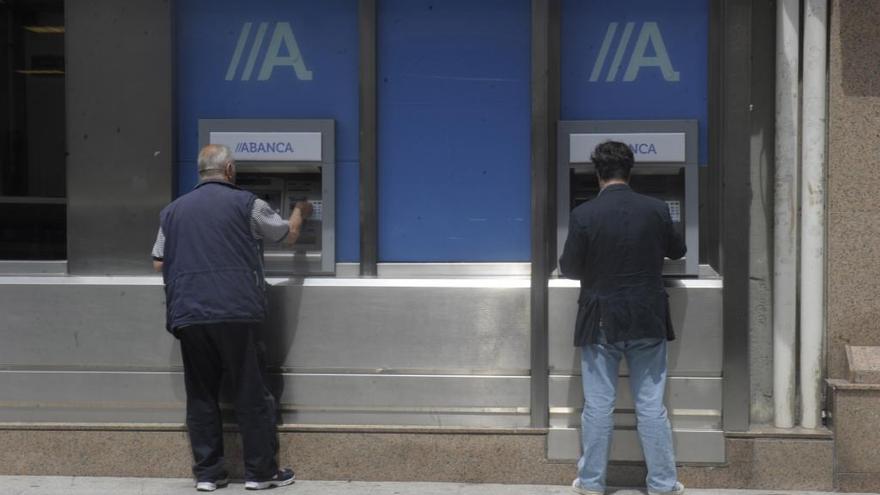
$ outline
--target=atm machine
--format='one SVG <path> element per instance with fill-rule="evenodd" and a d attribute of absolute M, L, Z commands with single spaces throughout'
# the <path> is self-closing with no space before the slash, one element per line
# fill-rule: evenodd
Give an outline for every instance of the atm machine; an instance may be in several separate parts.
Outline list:
<path fill-rule="evenodd" d="M 596 197 L 599 192 L 598 180 L 590 156 L 596 145 L 607 140 L 623 141 L 633 150 L 635 165 L 632 170 L 630 185 L 634 191 L 663 200 L 668 205 L 674 226 L 686 241 L 688 252 L 683 260 L 666 260 L 663 274 L 667 276 L 699 276 L 698 165 L 698 124 L 696 120 L 671 120 L 667 121 L 561 121 L 558 130 L 558 167 L 557 244 L 560 257 L 567 234 L 570 211 L 577 206 Z"/>
<path fill-rule="evenodd" d="M 284 218 L 288 218 L 297 201 L 306 200 L 313 204 L 313 215 L 305 221 L 299 239 L 295 245 L 265 241 L 263 245 L 266 274 L 279 276 L 300 275 L 331 275 L 335 273 L 335 133 L 333 120 L 254 119 L 200 119 L 199 124 L 199 147 L 209 144 L 223 144 L 231 149 L 235 158 L 237 175 L 236 182 L 239 187 L 252 192 L 265 201 Z"/>

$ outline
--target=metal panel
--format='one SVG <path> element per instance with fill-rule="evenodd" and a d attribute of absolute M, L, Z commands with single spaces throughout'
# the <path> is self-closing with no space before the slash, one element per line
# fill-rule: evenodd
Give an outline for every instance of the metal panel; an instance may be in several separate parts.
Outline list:
<path fill-rule="evenodd" d="M 722 429 L 721 409 L 715 410 L 690 410 L 684 409 L 674 410 L 670 409 L 668 413 L 670 422 L 673 429 L 686 429 L 700 431 L 717 431 Z M 582 409 L 560 408 L 551 408 L 550 428 L 580 428 Z M 622 410 L 613 412 L 614 427 L 618 430 L 635 429 L 637 425 L 637 416 L 634 410 Z"/>
<path fill-rule="evenodd" d="M 750 0 L 727 0 L 722 6 L 723 25 L 721 37 L 721 71 L 722 83 L 717 96 L 720 100 L 720 157 L 722 169 L 723 199 L 721 236 L 723 249 L 722 272 L 725 278 L 723 318 L 724 330 L 724 376 L 725 380 L 724 399 L 724 431 L 745 431 L 749 429 L 750 379 L 748 351 L 749 273 L 749 243 L 750 219 L 748 214 L 752 192 L 750 184 L 751 122 L 751 23 L 752 9 Z"/>
<path fill-rule="evenodd" d="M 160 285 L 144 286 L 122 285 L 87 286 L 77 285 L 11 285 L 0 283 L 0 311 L 3 315 L 4 346 L 0 346 L 0 366 L 42 369 L 57 367 L 71 367 L 85 369 L 97 369 L 108 367 L 127 369 L 148 368 L 166 369 L 180 363 L 179 354 L 173 338 L 164 329 L 164 293 Z M 59 277 L 42 277 L 48 281 Z M 38 281 L 41 277 L 27 277 Z"/>
<path fill-rule="evenodd" d="M 394 375 L 342 373 L 286 373 L 272 375 L 280 401 L 286 408 L 327 409 L 380 410 L 384 408 L 415 411 L 431 409 L 506 409 L 516 412 L 524 412 L 528 399 L 528 376 Z M 93 403 L 122 408 L 148 404 L 169 407 L 180 407 L 186 399 L 182 372 L 54 371 L 0 371 L 3 402 L 6 406 L 29 403 L 62 404 Z"/>
<path fill-rule="evenodd" d="M 359 82 L 360 171 L 360 274 L 364 276 L 376 276 L 378 257 L 378 197 L 377 166 L 377 107 L 376 0 L 360 0 L 358 4 L 359 50 Z"/>
<path fill-rule="evenodd" d="M 172 178 L 173 140 L 170 3 L 147 0 L 118 1 L 110 0 L 80 1 L 66 1 L 66 47 L 68 178 L 68 255 L 70 272 L 77 274 L 128 274 L 149 273 L 152 269 L 148 253 L 157 233 L 159 211 L 172 197 Z"/>
<path fill-rule="evenodd" d="M 721 428 L 722 389 L 722 378 L 671 377 L 668 382 L 666 404 L 673 427 L 693 429 L 711 429 L 716 430 Z M 580 376 L 565 376 L 555 375 L 550 377 L 550 401 L 551 427 L 579 427 L 581 423 L 581 414 L 583 402 L 582 384 Z M 633 427 L 636 423 L 633 400 L 630 393 L 628 377 L 620 377 L 618 384 L 618 395 L 615 412 L 615 423 L 617 427 Z"/>
<path fill-rule="evenodd" d="M 701 235 L 701 262 L 709 264 L 716 270 L 721 270 L 721 231 L 722 189 L 720 152 L 722 135 L 720 116 L 721 102 L 719 96 L 723 78 L 721 71 L 722 60 L 721 45 L 721 34 L 723 30 L 723 18 L 721 14 L 724 2 L 709 2 L 709 9 L 708 104 L 708 164 L 700 170 L 701 190 L 700 229 Z"/>
<path fill-rule="evenodd" d="M 504 278 L 491 279 L 279 279 L 269 292 L 271 318 L 264 329 L 268 364 L 277 372 L 271 382 L 283 400 L 283 421 L 300 423 L 507 427 L 524 427 L 529 425 L 529 340 L 528 279 Z M 0 421 L 115 422 L 181 422 L 184 397 L 177 342 L 164 331 L 164 298 L 161 277 L 0 277 L 0 312 L 4 313 L 6 345 L 1 348 Z"/>
<path fill-rule="evenodd" d="M 715 280 L 715 287 L 700 288 L 668 287 L 671 315 L 677 337 L 671 344 L 669 350 L 669 371 L 671 376 L 721 376 L 723 356 L 722 291 L 720 282 Z M 573 287 L 564 288 L 550 287 L 550 369 L 553 374 L 578 374 L 580 357 L 572 343 L 578 289 Z"/>
<path fill-rule="evenodd" d="M 67 273 L 67 261 L 41 260 L 26 260 L 16 261 L 0 260 L 0 273 L 7 275 L 61 275 Z"/>
<path fill-rule="evenodd" d="M 698 431 L 682 429 L 673 429 L 673 438 L 677 462 L 694 464 L 707 463 L 712 464 L 725 462 L 725 443 L 724 434 L 721 430 L 711 431 Z M 548 433 L 547 450 L 548 460 L 569 461 L 577 460 L 580 455 L 580 431 L 575 429 L 558 429 L 554 428 Z M 630 429 L 615 431 L 613 436 L 610 460 L 615 461 L 644 461 L 636 430 Z"/>
<path fill-rule="evenodd" d="M 308 279 L 297 284 L 270 288 L 270 317 L 265 334 L 270 365 L 301 369 L 364 370 L 422 370 L 460 373 L 529 374 L 528 323 L 528 290 L 525 280 L 516 288 L 501 284 L 470 287 L 437 279 L 446 286 L 414 285 L 401 281 L 373 279 L 373 286 L 360 284 L 369 280 L 348 280 L 359 284 L 345 286 L 346 280 Z M 0 348 L 0 366 L 21 367 L 92 369 L 171 369 L 180 365 L 176 343 L 164 329 L 164 292 L 157 276 L 141 280 L 154 285 L 133 285 L 132 281 L 110 285 L 27 285 L 0 283 L 0 311 L 4 315 L 6 344 Z M 19 277 L 19 281 L 36 283 L 40 278 Z M 99 278 L 88 280 L 93 284 L 101 282 Z"/>
<path fill-rule="evenodd" d="M 550 159 L 551 140 L 549 132 L 556 117 L 551 117 L 548 96 L 551 90 L 549 59 L 551 15 L 550 0 L 531 0 L 531 123 L 530 139 L 531 157 L 531 284 L 530 291 L 531 327 L 530 366 L 532 379 L 531 384 L 531 427 L 545 427 L 548 423 L 548 298 L 547 279 L 549 275 L 550 255 L 547 250 L 547 226 L 550 221 L 548 213 L 548 172 L 552 167 Z"/>
<path fill-rule="evenodd" d="M 270 362 L 280 362 L 285 366 L 306 368 L 459 370 L 470 372 L 475 370 L 526 373 L 529 368 L 528 288 L 382 287 L 308 287 L 290 286 L 273 290 L 269 296 L 273 310 L 269 328 L 286 328 L 287 332 L 268 337 L 278 339 L 268 345 L 273 355 Z"/>
<path fill-rule="evenodd" d="M 270 381 L 279 400 L 284 421 L 288 423 L 453 426 L 520 427 L 528 425 L 528 376 L 439 376 L 311 373 L 271 375 Z M 185 397 L 182 374 L 169 372 L 64 372 L 0 371 L 0 422 L 148 422 L 181 423 L 184 417 Z"/>
<path fill-rule="evenodd" d="M 497 279 L 375 280 L 351 279 L 306 279 L 270 289 L 271 321 L 266 328 L 277 329 L 268 334 L 272 364 L 312 369 L 423 369 L 498 370 L 525 374 L 530 369 L 528 335 L 529 331 L 528 280 Z M 7 342 L 0 350 L 0 364 L 8 366 L 30 365 L 87 367 L 160 368 L 179 365 L 175 343 L 164 330 L 164 296 L 158 276 L 126 279 L 87 278 L 88 285 L 57 285 L 58 277 L 7 277 L 29 285 L 0 283 L 0 299 L 5 317 Z M 670 368 L 673 375 L 719 376 L 721 368 L 721 288 L 669 288 L 673 318 L 679 337 L 670 350 Z M 578 288 L 550 288 L 550 365 L 553 372 L 575 374 L 580 362 L 570 342 Z M 35 285 L 41 280 L 55 285 Z M 134 286 L 135 280 L 150 284 Z M 102 281 L 112 285 L 93 285 Z"/>
<path fill-rule="evenodd" d="M 666 394 L 666 403 L 670 410 L 694 411 L 716 410 L 719 416 L 722 404 L 722 383 L 720 377 L 669 377 Z M 579 411 L 583 404 L 583 395 L 581 377 L 568 375 L 550 375 L 550 408 L 577 408 Z M 625 375 L 619 377 L 616 409 L 633 411 L 634 405 L 629 386 L 629 377 Z M 565 412 L 558 410 L 560 414 Z"/>

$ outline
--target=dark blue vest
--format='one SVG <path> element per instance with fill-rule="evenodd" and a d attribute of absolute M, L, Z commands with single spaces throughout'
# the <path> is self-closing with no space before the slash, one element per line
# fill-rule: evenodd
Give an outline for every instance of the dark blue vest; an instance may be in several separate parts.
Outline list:
<path fill-rule="evenodd" d="M 260 242 L 254 239 L 250 227 L 250 218 L 255 196 L 228 183 L 208 181 L 201 184 L 192 191 L 169 204 L 161 213 L 161 225 L 165 238 L 163 272 L 166 296 L 167 328 L 171 331 L 187 325 L 237 321 L 262 321 L 266 314 L 266 301 Z"/>

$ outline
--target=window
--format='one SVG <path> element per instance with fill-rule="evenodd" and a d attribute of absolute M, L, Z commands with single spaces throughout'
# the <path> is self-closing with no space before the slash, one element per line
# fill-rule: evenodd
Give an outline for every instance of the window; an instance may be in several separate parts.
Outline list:
<path fill-rule="evenodd" d="M 0 80 L 0 216 L 0 260 L 57 260 L 66 258 L 65 89 L 64 69 L 64 15 L 63 2 L 55 0 L 0 0 L 0 34 L 5 42 L 0 54 L 2 73 Z"/>

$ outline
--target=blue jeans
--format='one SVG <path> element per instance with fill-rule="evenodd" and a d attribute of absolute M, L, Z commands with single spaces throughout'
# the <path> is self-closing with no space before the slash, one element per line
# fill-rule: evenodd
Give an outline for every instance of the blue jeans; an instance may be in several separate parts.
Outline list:
<path fill-rule="evenodd" d="M 606 487 L 606 474 L 613 429 L 613 419 L 620 360 L 625 356 L 629 370 L 630 387 L 636 410 L 638 431 L 648 470 L 647 483 L 648 490 L 660 492 L 673 490 L 677 479 L 671 431 L 664 400 L 667 371 L 667 341 L 662 339 L 641 339 L 607 344 L 600 339 L 600 344 L 583 346 L 581 358 L 583 385 L 585 401 L 582 417 L 582 440 L 583 454 L 578 463 L 578 474 L 582 488 L 603 493 Z"/>

